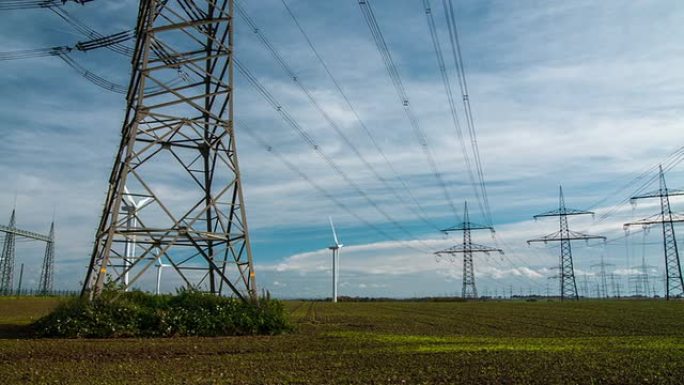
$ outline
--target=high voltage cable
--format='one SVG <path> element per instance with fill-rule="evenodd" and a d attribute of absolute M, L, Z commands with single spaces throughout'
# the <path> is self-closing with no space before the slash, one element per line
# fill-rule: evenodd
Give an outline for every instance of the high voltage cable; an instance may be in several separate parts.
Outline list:
<path fill-rule="evenodd" d="M 0 11 L 5 10 L 15 10 L 34 9 L 56 7 L 61 6 L 69 2 L 73 2 L 82 5 L 93 0 L 0 0 Z"/>
<path fill-rule="evenodd" d="M 460 217 L 441 174 L 438 169 L 430 148 L 429 148 L 426 136 L 420 125 L 417 117 L 413 111 L 405 88 L 398 71 L 376 19 L 370 4 L 370 0 L 358 0 L 365 21 L 368 26 L 377 49 L 382 59 L 388 74 L 393 84 L 399 100 L 403 107 L 418 142 L 428 162 L 432 172 L 442 188 L 446 201 L 455 215 L 460 221 Z"/>
<path fill-rule="evenodd" d="M 429 0 L 423 0 L 423 5 L 428 23 L 431 39 L 437 60 L 441 78 L 448 101 L 451 119 L 459 140 L 463 157 L 471 184 L 480 209 L 487 222 L 491 225 L 491 220 L 488 216 L 483 203 L 485 197 L 482 197 L 473 173 L 473 169 L 468 152 L 458 115 L 450 81 L 436 27 Z"/>
<path fill-rule="evenodd" d="M 383 209 L 355 182 L 349 176 L 340 166 L 321 150 L 319 146 L 310 134 L 300 126 L 298 122 L 284 109 L 282 105 L 241 63 L 237 58 L 234 58 L 234 65 L 250 84 L 271 106 L 274 110 L 280 114 L 283 119 L 316 153 L 333 170 L 351 187 L 362 197 L 379 213 L 388 221 L 407 235 L 412 238 L 418 238 L 408 230 Z"/>
<path fill-rule="evenodd" d="M 346 145 L 361 162 L 383 186 L 387 189 L 416 216 L 429 226 L 438 229 L 423 214 L 407 203 L 404 197 L 399 193 L 395 187 L 388 183 L 387 179 L 381 176 L 377 169 L 373 166 L 352 142 L 339 126 L 321 106 L 319 102 L 314 98 L 311 92 L 301 81 L 293 69 L 266 37 L 261 30 L 242 7 L 237 3 L 235 4 L 239 14 L 252 29 L 264 46 L 265 46 L 287 75 L 300 89 L 306 96 L 309 101 L 320 114 L 328 124 L 338 135 Z"/>
<path fill-rule="evenodd" d="M 261 146 L 268 152 L 275 156 L 280 162 L 297 175 L 341 209 L 353 217 L 385 238 L 394 241 L 401 243 L 405 247 L 421 253 L 430 254 L 432 253 L 413 246 L 406 241 L 396 238 L 362 217 L 355 212 L 347 205 L 341 201 L 312 179 L 296 165 L 290 161 L 265 140 L 256 134 L 254 130 L 250 129 L 243 123 L 236 124 L 242 127 L 242 131 Z M 525 275 L 516 275 L 512 273 L 511 277 L 519 282 L 528 285 L 531 281 L 533 284 L 540 285 L 535 281 Z M 488 258 L 484 258 L 485 264 L 494 267 L 505 269 L 497 259 L 493 258 L 493 263 Z M 497 285 L 502 286 L 494 277 L 490 279 Z M 513 270 L 518 270 L 514 266 Z M 524 279 L 522 278 L 527 278 L 527 283 Z"/>
<path fill-rule="evenodd" d="M 21 50 L 6 52 L 0 52 L 0 61 L 16 60 L 51 56 L 60 58 L 64 62 L 81 76 L 93 84 L 106 90 L 117 93 L 124 94 L 128 93 L 128 87 L 112 82 L 88 70 L 73 59 L 69 54 L 75 51 L 86 52 L 95 49 L 106 47 L 117 44 L 133 37 L 133 31 L 125 31 L 118 33 L 105 36 L 100 34 L 96 39 L 80 42 L 72 47 L 66 46 L 59 46 L 37 49 Z M 146 89 L 150 92 L 161 89 L 158 85 Z"/>
<path fill-rule="evenodd" d="M 635 191 L 612 207 L 609 211 L 600 216 L 598 223 L 602 222 L 611 216 L 629 201 L 631 196 L 636 195 L 640 193 L 656 180 L 658 176 L 655 172 L 661 164 L 663 167 L 664 171 L 669 171 L 680 163 L 684 158 L 684 145 L 670 154 L 663 160 L 645 170 L 640 174 L 618 189 L 590 206 L 591 208 L 595 208 L 602 204 L 612 197 L 623 192 L 629 188 L 645 179 L 645 180 Z"/>
<path fill-rule="evenodd" d="M 477 139 L 477 135 L 472 112 L 463 61 L 458 34 L 456 20 L 452 0 L 448 0 L 448 12 L 447 9 L 447 0 L 442 0 L 445 15 L 449 32 L 451 48 L 453 57 L 457 70 L 466 119 L 466 123 L 471 141 L 471 146 L 476 165 L 480 186 L 481 194 L 483 198 L 485 209 L 485 215 L 490 225 L 493 225 L 491 212 L 481 159 Z"/>
<path fill-rule="evenodd" d="M 113 92 L 122 94 L 126 94 L 128 90 L 127 87 L 111 82 L 87 70 L 76 62 L 66 53 L 61 53 L 57 55 L 57 56 L 73 69 L 79 73 L 83 77 L 89 81 L 93 84 L 99 87 Z"/>
<path fill-rule="evenodd" d="M 323 195 L 337 206 L 385 238 L 401 243 L 406 247 L 422 253 L 430 254 L 431 253 L 417 248 L 411 245 L 406 241 L 397 238 L 388 233 L 362 217 L 355 212 L 345 204 L 317 183 L 307 175 L 298 167 L 275 149 L 262 138 L 256 134 L 253 130 L 247 128 L 242 131 L 246 134 L 260 145 L 267 151 L 273 155 L 290 170 L 298 175 L 316 190 Z M 240 126 L 245 127 L 241 122 Z"/>
<path fill-rule="evenodd" d="M 92 39 L 103 38 L 104 36 L 67 12 L 63 7 L 50 7 L 49 9 L 83 35 Z M 132 57 L 134 52 L 133 49 L 122 44 L 110 44 L 106 48 L 125 56 Z"/>
<path fill-rule="evenodd" d="M 370 130 L 363 121 L 350 99 L 344 91 L 313 43 L 309 36 L 303 28 L 296 16 L 287 4 L 285 0 L 281 0 L 283 5 L 305 40 L 337 90 L 344 100 L 347 106 L 354 116 L 359 125 L 367 136 L 373 146 L 380 155 L 394 176 L 400 183 L 404 190 L 410 198 L 413 204 L 417 207 L 420 212 L 418 215 L 420 219 L 434 229 L 439 228 L 426 219 L 427 214 L 424 209 L 411 190 L 405 180 L 401 176 L 390 161 Z"/>
<path fill-rule="evenodd" d="M 453 124 L 458 136 L 469 177 L 481 211 L 489 225 L 493 224 L 484 182 L 484 177 L 480 161 L 475 129 L 469 102 L 467 87 L 460 48 L 456 32 L 455 19 L 451 8 L 451 16 L 445 0 L 443 2 L 447 21 L 454 60 L 457 70 L 459 84 L 461 91 L 466 119 L 471 145 L 471 150 L 475 159 L 477 173 L 479 181 L 475 180 L 465 140 L 460 123 L 448 73 L 435 22 L 429 0 L 423 0 L 423 4 L 433 45 L 446 95 L 448 100 Z M 504 254 L 503 259 L 510 264 L 512 268 L 518 269 L 508 255 Z M 516 257 L 523 266 L 532 266 L 527 262 L 523 261 L 522 257 Z M 502 239 L 502 243 L 510 246 Z M 538 283 L 530 278 L 533 283 Z"/>

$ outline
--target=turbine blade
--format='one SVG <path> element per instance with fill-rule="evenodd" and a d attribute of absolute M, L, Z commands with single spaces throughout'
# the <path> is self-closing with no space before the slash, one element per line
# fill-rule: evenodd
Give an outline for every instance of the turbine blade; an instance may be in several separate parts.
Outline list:
<path fill-rule="evenodd" d="M 339 245 L 339 242 L 337 236 L 336 231 L 334 227 L 333 221 L 331 217 L 329 217 L 329 219 L 332 231 L 333 237 L 335 244 L 335 245 Z"/>

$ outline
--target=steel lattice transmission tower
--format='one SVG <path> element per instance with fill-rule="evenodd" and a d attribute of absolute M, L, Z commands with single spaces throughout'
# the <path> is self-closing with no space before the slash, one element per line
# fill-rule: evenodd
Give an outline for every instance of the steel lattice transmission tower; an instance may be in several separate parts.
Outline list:
<path fill-rule="evenodd" d="M 671 209 L 670 202 L 670 196 L 680 196 L 684 195 L 684 190 L 672 190 L 667 188 L 665 176 L 661 165 L 659 168 L 659 190 L 652 192 L 632 197 L 630 201 L 635 204 L 637 200 L 643 199 L 656 198 L 660 199 L 661 212 L 651 217 L 634 222 L 623 224 L 626 230 L 635 225 L 646 227 L 657 224 L 662 224 L 663 241 L 666 273 L 665 282 L 665 295 L 668 300 L 672 297 L 680 297 L 684 296 L 684 284 L 676 237 L 673 223 L 684 222 L 684 216 L 674 214 Z"/>
<path fill-rule="evenodd" d="M 49 239 L 46 243 L 46 248 L 42 266 L 39 284 L 39 292 L 46 294 L 52 292 L 53 288 L 54 262 L 54 221 L 50 227 L 48 238 Z"/>
<path fill-rule="evenodd" d="M 579 299 L 574 271 L 571 244 L 572 241 L 581 240 L 601 239 L 605 241 L 605 237 L 601 236 L 584 234 L 570 230 L 568 223 L 568 216 L 594 214 L 593 212 L 566 208 L 562 186 L 559 189 L 559 208 L 557 209 L 534 216 L 535 220 L 545 217 L 559 217 L 560 227 L 559 231 L 540 238 L 528 240 L 528 244 L 536 242 L 560 242 L 559 276 L 560 286 L 560 296 L 561 300 L 568 298 Z"/>
<path fill-rule="evenodd" d="M 457 254 L 463 254 L 463 277 L 462 298 L 478 298 L 473 262 L 473 253 L 483 253 L 498 252 L 504 254 L 501 249 L 491 247 L 472 243 L 471 234 L 471 230 L 478 230 L 489 229 L 493 234 L 494 230 L 491 226 L 480 225 L 470 222 L 467 203 L 467 201 L 464 206 L 464 221 L 454 226 L 440 231 L 446 233 L 458 231 L 463 232 L 463 243 L 434 253 L 438 257 L 448 256 L 453 260 Z"/>
<path fill-rule="evenodd" d="M 599 267 L 599 280 L 600 286 L 602 293 L 603 298 L 609 298 L 608 289 L 608 275 L 606 271 L 606 267 L 615 266 L 610 263 L 606 263 L 604 258 L 604 254 L 601 255 L 600 263 L 590 265 L 591 268 Z"/>
<path fill-rule="evenodd" d="M 185 286 L 216 294 L 227 292 L 242 299 L 256 298 L 256 286 L 234 133 L 233 108 L 233 0 L 140 0 L 132 75 L 127 98 L 127 111 L 122 130 L 122 138 L 109 181 L 109 186 L 89 268 L 83 285 L 83 294 L 91 297 L 99 293 L 107 281 L 127 288 L 132 286 L 162 258 L 175 272 Z M 125 202 L 127 198 L 150 199 L 144 209 L 135 212 L 135 221 L 130 221 Z M 130 278 L 124 286 L 123 281 L 128 272 Z M 134 250 L 125 250 L 134 244 Z"/>
<path fill-rule="evenodd" d="M 0 262 L 0 294 L 8 294 L 12 292 L 13 288 L 13 282 L 15 259 L 16 235 L 14 231 L 16 225 L 15 210 L 13 210 L 10 219 L 8 227 L 8 231 L 5 232 L 5 238 L 3 243 L 2 258 Z"/>

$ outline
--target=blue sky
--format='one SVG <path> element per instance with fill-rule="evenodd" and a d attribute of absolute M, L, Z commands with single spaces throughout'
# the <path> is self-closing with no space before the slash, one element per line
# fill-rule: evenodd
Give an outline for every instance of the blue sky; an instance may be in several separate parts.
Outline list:
<path fill-rule="evenodd" d="M 557 247 L 526 247 L 524 240 L 557 230 L 555 220 L 532 222 L 532 215 L 556 207 L 558 184 L 563 183 L 569 207 L 594 209 L 598 216 L 572 219 L 572 228 L 617 239 L 606 246 L 576 244 L 575 257 L 576 274 L 592 277 L 602 252 L 627 291 L 627 276 L 643 254 L 657 276 L 663 273 L 662 253 L 657 231 L 620 240 L 623 222 L 655 214 L 655 202 L 618 206 L 639 184 L 610 195 L 683 145 L 684 69 L 683 25 L 684 5 L 677 1 L 601 2 L 455 1 L 457 20 L 494 224 L 507 257 L 483 256 L 475 261 L 479 290 L 545 290 L 557 259 Z M 457 236 L 446 238 L 421 221 L 368 171 L 285 74 L 241 18 L 236 19 L 236 55 L 314 138 L 319 146 L 384 210 L 416 237 L 410 237 L 391 224 L 316 156 L 241 76 L 237 75 L 235 112 L 239 153 L 259 285 L 282 297 L 322 297 L 328 295 L 330 268 L 328 215 L 333 216 L 345 247 L 342 252 L 341 295 L 414 296 L 460 293 L 461 262 L 436 262 L 430 252 L 460 242 Z M 4 183 L 0 195 L 0 214 L 8 219 L 16 196 L 19 227 L 46 233 L 54 211 L 57 224 L 57 287 L 75 289 L 84 275 L 125 108 L 124 96 L 96 88 L 55 57 L 0 62 L 0 169 Z M 392 165 L 399 172 L 435 227 L 447 227 L 456 222 L 406 119 L 356 0 L 318 1 L 287 1 Z M 453 127 L 421 0 L 374 0 L 373 7 L 434 157 L 457 207 L 466 199 L 472 202 L 472 219 L 482 223 Z M 243 6 L 322 106 L 369 162 L 394 186 L 401 185 L 369 140 L 318 62 L 279 0 L 242 1 Z M 49 10 L 2 12 L 0 42 L 4 51 L 74 44 L 83 38 Z M 133 28 L 137 1 L 97 1 L 85 6 L 67 4 L 66 10 L 104 34 Z M 253 130 L 315 181 L 366 220 L 403 242 L 388 240 L 336 206 L 242 131 Z M 114 82 L 126 85 L 130 67 L 125 57 L 103 50 L 73 54 L 79 64 Z M 43 251 L 40 244 L 20 243 L 16 262 L 27 264 L 26 286 L 36 285 Z M 440 0 L 431 0 L 442 46 L 448 52 L 448 38 Z M 678 164 L 667 174 L 670 187 L 684 186 L 684 169 Z M 447 54 L 447 69 L 455 86 L 455 69 Z M 474 241 L 494 244 L 489 235 L 480 233 Z M 164 287 L 169 291 L 179 282 L 169 277 Z M 672 200 L 676 211 L 684 208 L 683 200 Z"/>

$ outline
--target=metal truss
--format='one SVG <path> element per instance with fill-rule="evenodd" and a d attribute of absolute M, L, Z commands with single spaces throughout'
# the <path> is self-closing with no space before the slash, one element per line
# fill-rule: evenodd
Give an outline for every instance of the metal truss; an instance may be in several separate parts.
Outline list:
<path fill-rule="evenodd" d="M 178 277 L 177 285 L 216 294 L 229 294 L 245 300 L 256 298 L 256 287 L 233 124 L 233 0 L 141 0 L 136 33 L 137 38 L 121 141 L 111 174 L 106 199 L 82 293 L 92 298 L 101 292 L 106 282 L 123 289 L 143 286 L 148 275 L 152 287 L 155 263 L 168 264 Z M 147 201 L 132 212 L 125 202 L 130 200 Z"/>
<path fill-rule="evenodd" d="M 574 271 L 571 244 L 572 241 L 581 240 L 587 241 L 593 239 L 600 239 L 605 241 L 606 237 L 570 231 L 567 216 L 594 214 L 593 212 L 566 208 L 562 186 L 561 185 L 559 195 L 559 209 L 547 212 L 534 216 L 534 220 L 544 217 L 559 217 L 560 231 L 539 238 L 528 240 L 528 244 L 539 242 L 547 243 L 550 242 L 560 242 L 561 246 L 560 250 L 559 267 L 560 295 L 561 301 L 568 298 L 575 299 L 579 299 Z"/>
<path fill-rule="evenodd" d="M 39 284 L 39 292 L 44 294 L 51 293 L 53 289 L 54 263 L 54 223 L 52 223 L 50 229 L 46 246 L 41 272 Z"/>
<path fill-rule="evenodd" d="M 665 293 L 668 300 L 672 297 L 680 298 L 684 296 L 684 283 L 674 227 L 674 223 L 684 222 L 684 217 L 673 213 L 671 209 L 669 197 L 674 196 L 680 196 L 684 195 L 684 190 L 668 190 L 662 166 L 659 166 L 659 179 L 660 183 L 659 190 L 652 192 L 632 197 L 631 202 L 636 203 L 637 200 L 653 198 L 660 198 L 661 210 L 660 214 L 641 220 L 624 224 L 625 231 L 633 226 L 638 226 L 647 227 L 657 224 L 662 224 L 663 242 L 666 272 L 665 281 Z"/>
<path fill-rule="evenodd" d="M 462 298 L 478 298 L 477 290 L 475 280 L 473 257 L 473 253 L 483 253 L 498 252 L 504 254 L 501 249 L 491 247 L 472 243 L 471 234 L 471 230 L 476 230 L 487 229 L 493 232 L 493 228 L 490 226 L 481 225 L 470 222 L 467 203 L 466 201 L 464 208 L 464 221 L 455 226 L 442 230 L 443 232 L 447 233 L 455 231 L 463 231 L 463 243 L 434 253 L 438 257 L 449 256 L 453 261 L 456 254 L 463 254 L 463 275 Z"/>

